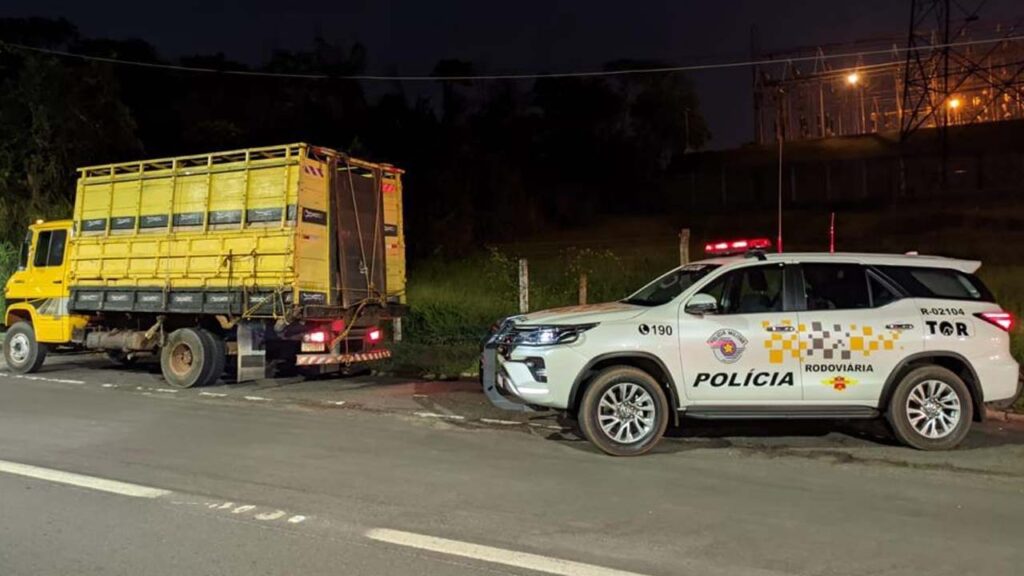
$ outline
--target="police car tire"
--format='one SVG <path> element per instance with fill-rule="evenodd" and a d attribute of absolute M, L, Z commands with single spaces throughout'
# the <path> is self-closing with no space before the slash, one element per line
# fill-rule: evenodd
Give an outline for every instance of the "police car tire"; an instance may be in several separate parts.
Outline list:
<path fill-rule="evenodd" d="M 203 381 L 200 385 L 203 386 L 215 384 L 224 374 L 226 369 L 227 348 L 226 343 L 221 337 L 205 329 L 200 329 L 200 334 L 206 341 L 209 350 L 210 368 Z"/>
<path fill-rule="evenodd" d="M 5 336 L 3 348 L 4 358 L 7 365 L 13 372 L 21 374 L 34 373 L 43 365 L 48 351 L 48 346 L 44 343 L 39 343 L 36 339 L 34 328 L 29 322 L 16 322 L 16 323 L 8 329 Z M 19 363 L 13 359 L 10 348 L 16 337 L 21 342 L 27 342 L 28 349 L 26 358 Z"/>
<path fill-rule="evenodd" d="M 652 376 L 641 369 L 625 366 L 607 368 L 596 375 L 584 393 L 579 409 L 578 420 L 582 434 L 603 452 L 615 456 L 638 456 L 650 451 L 664 435 L 669 419 L 669 404 L 662 388 Z M 655 422 L 653 431 L 641 440 L 633 443 L 620 443 L 609 437 L 602 429 L 598 421 L 599 403 L 604 393 L 615 385 L 621 383 L 630 383 L 638 385 L 644 389 L 654 401 Z"/>
<path fill-rule="evenodd" d="M 973 419 L 974 404 L 969 390 L 961 378 L 948 369 L 938 366 L 924 366 L 913 370 L 904 376 L 896 388 L 887 409 L 887 418 L 898 440 L 910 447 L 921 450 L 947 450 L 956 447 L 968 433 Z M 916 386 L 927 380 L 935 380 L 950 386 L 958 397 L 960 404 L 960 416 L 956 426 L 950 434 L 938 439 L 929 438 L 917 431 L 911 423 L 906 408 L 908 397 Z"/>

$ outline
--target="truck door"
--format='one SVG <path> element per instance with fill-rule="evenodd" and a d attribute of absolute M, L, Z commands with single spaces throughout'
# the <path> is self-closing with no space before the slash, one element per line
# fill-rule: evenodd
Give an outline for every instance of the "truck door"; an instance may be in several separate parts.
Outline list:
<path fill-rule="evenodd" d="M 857 263 L 808 263 L 800 265 L 806 310 L 799 312 L 801 339 L 804 344 L 803 359 L 804 400 L 810 402 L 876 405 L 889 374 L 903 358 L 922 349 L 922 329 L 919 311 L 913 299 L 900 297 L 898 292 L 879 276 Z"/>
<path fill-rule="evenodd" d="M 66 264 L 66 251 L 70 229 L 66 227 L 36 228 L 31 248 L 28 253 L 27 266 L 13 277 L 9 294 L 13 297 L 23 298 L 35 309 L 36 315 L 35 329 L 38 340 L 44 342 L 64 342 L 70 338 L 67 307 Z"/>
<path fill-rule="evenodd" d="M 799 362 L 799 347 L 796 312 L 788 311 L 785 288 L 786 266 L 780 263 L 754 265 L 733 270 L 713 280 L 699 291 L 715 298 L 718 303 L 717 312 L 699 315 L 685 313 L 685 302 L 680 310 L 680 333 L 681 356 L 687 398 L 701 404 L 721 405 L 774 402 L 789 404 L 798 402 L 801 397 Z"/>

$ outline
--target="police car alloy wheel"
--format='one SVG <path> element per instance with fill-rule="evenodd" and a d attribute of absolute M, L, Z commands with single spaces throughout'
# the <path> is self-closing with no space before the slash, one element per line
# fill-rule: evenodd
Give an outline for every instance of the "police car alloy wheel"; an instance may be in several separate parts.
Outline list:
<path fill-rule="evenodd" d="M 908 446 L 924 450 L 942 450 L 954 447 L 966 436 L 973 418 L 973 406 L 971 396 L 964 382 L 955 373 L 938 366 L 928 366 L 915 369 L 906 375 L 899 383 L 888 408 L 888 417 L 898 439 Z"/>
<path fill-rule="evenodd" d="M 583 434 L 602 451 L 615 456 L 641 455 L 652 449 L 662 437 L 667 426 L 669 409 L 665 394 L 655 379 L 643 370 L 630 367 L 613 367 L 600 372 L 586 389 L 580 406 L 579 421 Z"/>

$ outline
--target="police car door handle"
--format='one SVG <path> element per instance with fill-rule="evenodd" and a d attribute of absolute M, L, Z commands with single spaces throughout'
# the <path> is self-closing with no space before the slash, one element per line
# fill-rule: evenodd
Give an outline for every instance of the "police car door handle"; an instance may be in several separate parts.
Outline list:
<path fill-rule="evenodd" d="M 795 331 L 795 327 L 791 325 L 778 325 L 776 326 L 771 326 L 767 327 L 767 331 L 772 332 L 791 332 Z"/>
<path fill-rule="evenodd" d="M 891 330 L 909 330 L 914 328 L 914 325 L 909 323 L 893 323 L 886 325 L 886 329 Z"/>

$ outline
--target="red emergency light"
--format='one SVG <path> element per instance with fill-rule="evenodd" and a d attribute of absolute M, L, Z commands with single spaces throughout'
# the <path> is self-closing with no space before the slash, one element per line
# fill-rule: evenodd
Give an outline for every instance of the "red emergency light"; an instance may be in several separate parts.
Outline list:
<path fill-rule="evenodd" d="M 366 335 L 366 339 L 371 343 L 375 343 L 380 341 L 382 337 L 382 333 L 380 329 L 376 328 L 372 328 Z"/>
<path fill-rule="evenodd" d="M 749 239 L 737 239 L 733 240 L 712 242 L 705 245 L 705 250 L 708 255 L 725 255 L 740 254 L 752 250 L 761 250 L 771 248 L 772 244 L 770 239 L 766 238 L 753 238 Z"/>

